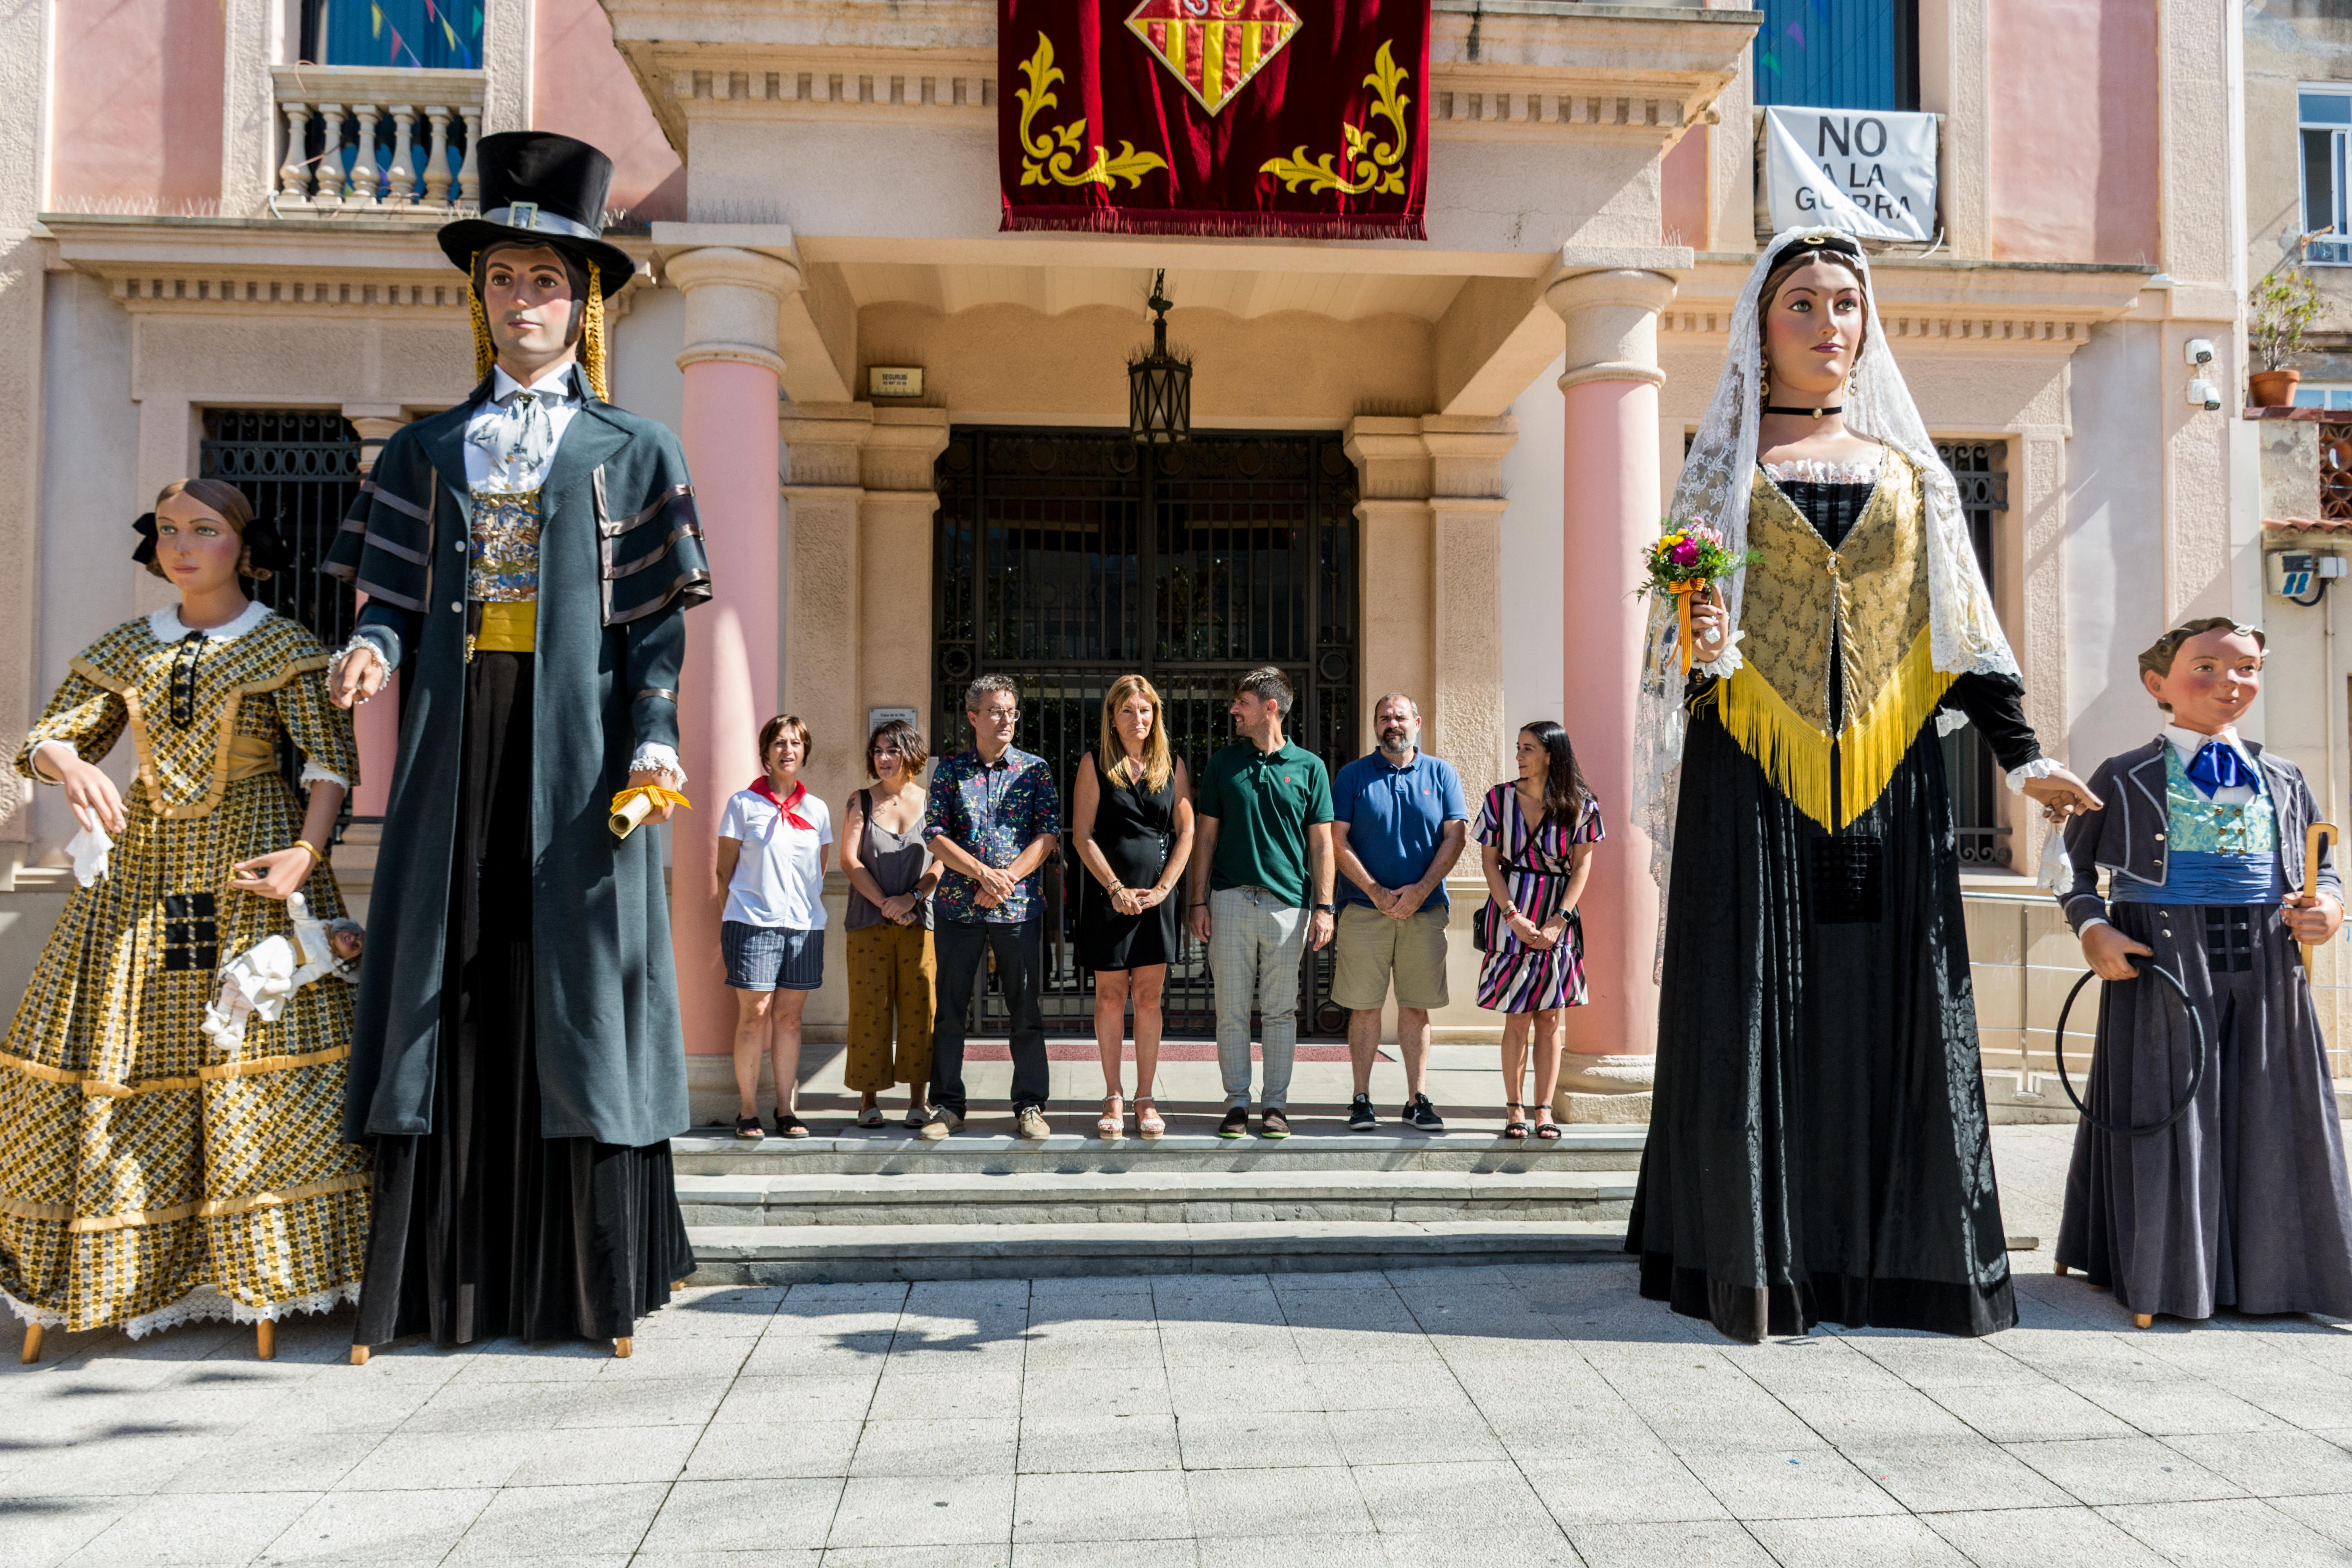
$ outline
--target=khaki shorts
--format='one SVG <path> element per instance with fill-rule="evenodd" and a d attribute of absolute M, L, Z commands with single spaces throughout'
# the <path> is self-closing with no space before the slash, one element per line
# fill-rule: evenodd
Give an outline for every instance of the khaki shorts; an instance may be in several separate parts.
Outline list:
<path fill-rule="evenodd" d="M 1335 940 L 1336 967 L 1331 994 L 1334 1004 L 1352 1011 L 1378 1009 L 1386 1003 L 1392 975 L 1398 1005 L 1404 1007 L 1434 1010 L 1448 1003 L 1445 962 L 1448 909 L 1423 908 L 1402 922 L 1365 905 L 1351 902 L 1339 910 Z"/>

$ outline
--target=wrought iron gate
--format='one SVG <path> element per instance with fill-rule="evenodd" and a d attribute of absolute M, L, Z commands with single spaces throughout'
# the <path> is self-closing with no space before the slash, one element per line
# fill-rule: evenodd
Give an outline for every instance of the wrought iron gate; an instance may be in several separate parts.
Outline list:
<path fill-rule="evenodd" d="M 1954 813 L 1959 860 L 1970 868 L 2009 865 L 2012 859 L 2009 829 L 2000 825 L 2000 792 L 1992 750 L 1973 724 L 1943 737 L 1946 768 Z M 1995 465 L 2004 454 L 2002 442 L 1937 442 L 1937 450 L 1957 481 L 1980 570 L 1989 586 L 1996 581 L 1993 547 L 1994 514 L 2007 510 L 2007 472 Z"/>
<path fill-rule="evenodd" d="M 199 474 L 236 484 L 252 502 L 257 518 L 272 521 L 287 548 L 290 566 L 253 585 L 254 598 L 309 628 L 331 649 L 347 641 L 356 616 L 355 594 L 350 585 L 320 571 L 341 521 L 359 492 L 361 440 L 353 426 L 337 412 L 215 409 L 205 413 Z M 280 765 L 289 782 L 299 777 L 300 763 L 289 744 L 281 746 Z M 351 817 L 347 797 L 343 821 Z"/>
<path fill-rule="evenodd" d="M 1049 759 L 1068 815 L 1077 762 L 1097 741 L 1102 697 L 1122 673 L 1144 672 L 1163 695 L 1172 746 L 1198 778 L 1210 754 L 1232 738 L 1227 709 L 1234 676 L 1264 664 L 1282 667 L 1300 695 L 1291 737 L 1336 769 L 1355 754 L 1358 550 L 1355 472 L 1336 434 L 1200 436 L 1173 447 L 1139 447 L 1124 432 L 957 428 L 936 467 L 933 746 L 943 753 L 970 745 L 961 693 L 976 673 L 1004 673 L 1021 683 L 1018 745 Z M 1072 939 L 1081 901 L 1100 892 L 1066 847 L 1048 865 L 1045 1005 L 1048 1030 L 1082 1035 L 1091 1029 L 1092 976 L 1077 968 Z M 1170 1034 L 1208 1035 L 1215 1019 L 1204 953 L 1188 939 L 1169 976 L 1165 1005 Z M 1329 1000 L 1330 952 L 1306 960 L 1299 1025 L 1303 1035 L 1343 1035 L 1346 1016 Z M 1007 1019 L 992 990 L 979 1001 L 979 1032 L 1003 1034 Z"/>

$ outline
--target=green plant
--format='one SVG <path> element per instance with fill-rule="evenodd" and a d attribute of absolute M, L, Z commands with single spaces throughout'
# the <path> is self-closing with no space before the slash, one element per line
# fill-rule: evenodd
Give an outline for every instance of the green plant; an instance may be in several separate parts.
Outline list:
<path fill-rule="evenodd" d="M 2278 371 L 2281 360 L 2302 352 L 2305 332 L 2322 312 L 2323 303 L 2309 272 L 2301 267 L 2282 267 L 2260 279 L 2250 294 L 2249 342 L 2265 371 Z"/>

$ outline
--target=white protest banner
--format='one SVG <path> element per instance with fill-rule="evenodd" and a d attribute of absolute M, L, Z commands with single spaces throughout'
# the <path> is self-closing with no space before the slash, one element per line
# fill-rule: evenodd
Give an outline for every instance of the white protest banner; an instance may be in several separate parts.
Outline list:
<path fill-rule="evenodd" d="M 1828 226 L 1864 237 L 1927 241 L 1936 234 L 1937 121 L 1933 114 L 1773 107 L 1764 109 L 1768 197 L 1774 231 L 1806 226 Z"/>

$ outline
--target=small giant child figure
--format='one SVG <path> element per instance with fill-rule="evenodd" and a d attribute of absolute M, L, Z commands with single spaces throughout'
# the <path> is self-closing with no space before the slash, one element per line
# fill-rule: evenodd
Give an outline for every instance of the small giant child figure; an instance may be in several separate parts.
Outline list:
<path fill-rule="evenodd" d="M 2179 979 L 2203 1026 L 2210 1066 L 2191 1108 L 2168 1128 L 2133 1137 L 2081 1123 L 2074 1150 L 2056 1252 L 2057 1271 L 2078 1269 L 2147 1327 L 2156 1314 L 2203 1320 L 2223 1307 L 2252 1314 L 2307 1312 L 2352 1317 L 2352 1194 L 2323 1037 L 2297 945 L 2326 943 L 2343 923 L 2342 885 L 2330 854 L 2322 854 L 2313 894 L 2305 894 L 2305 829 L 2317 815 L 2314 795 L 2295 764 L 2240 738 L 2234 726 L 2261 689 L 2263 634 L 2223 617 L 2175 628 L 2138 657 L 2143 684 L 2168 718 L 2156 740 L 2104 762 L 2089 781 L 2104 809 L 2067 819 L 2063 840 L 2074 875 L 2060 901 L 2104 987 L 2087 1105 L 2115 1127 L 2148 1127 L 2164 1120 L 2188 1085 L 2195 1044 L 2179 992 L 2141 969 L 2150 960 Z M 2100 868 L 2110 873 L 2107 899 L 2095 890 Z"/>

